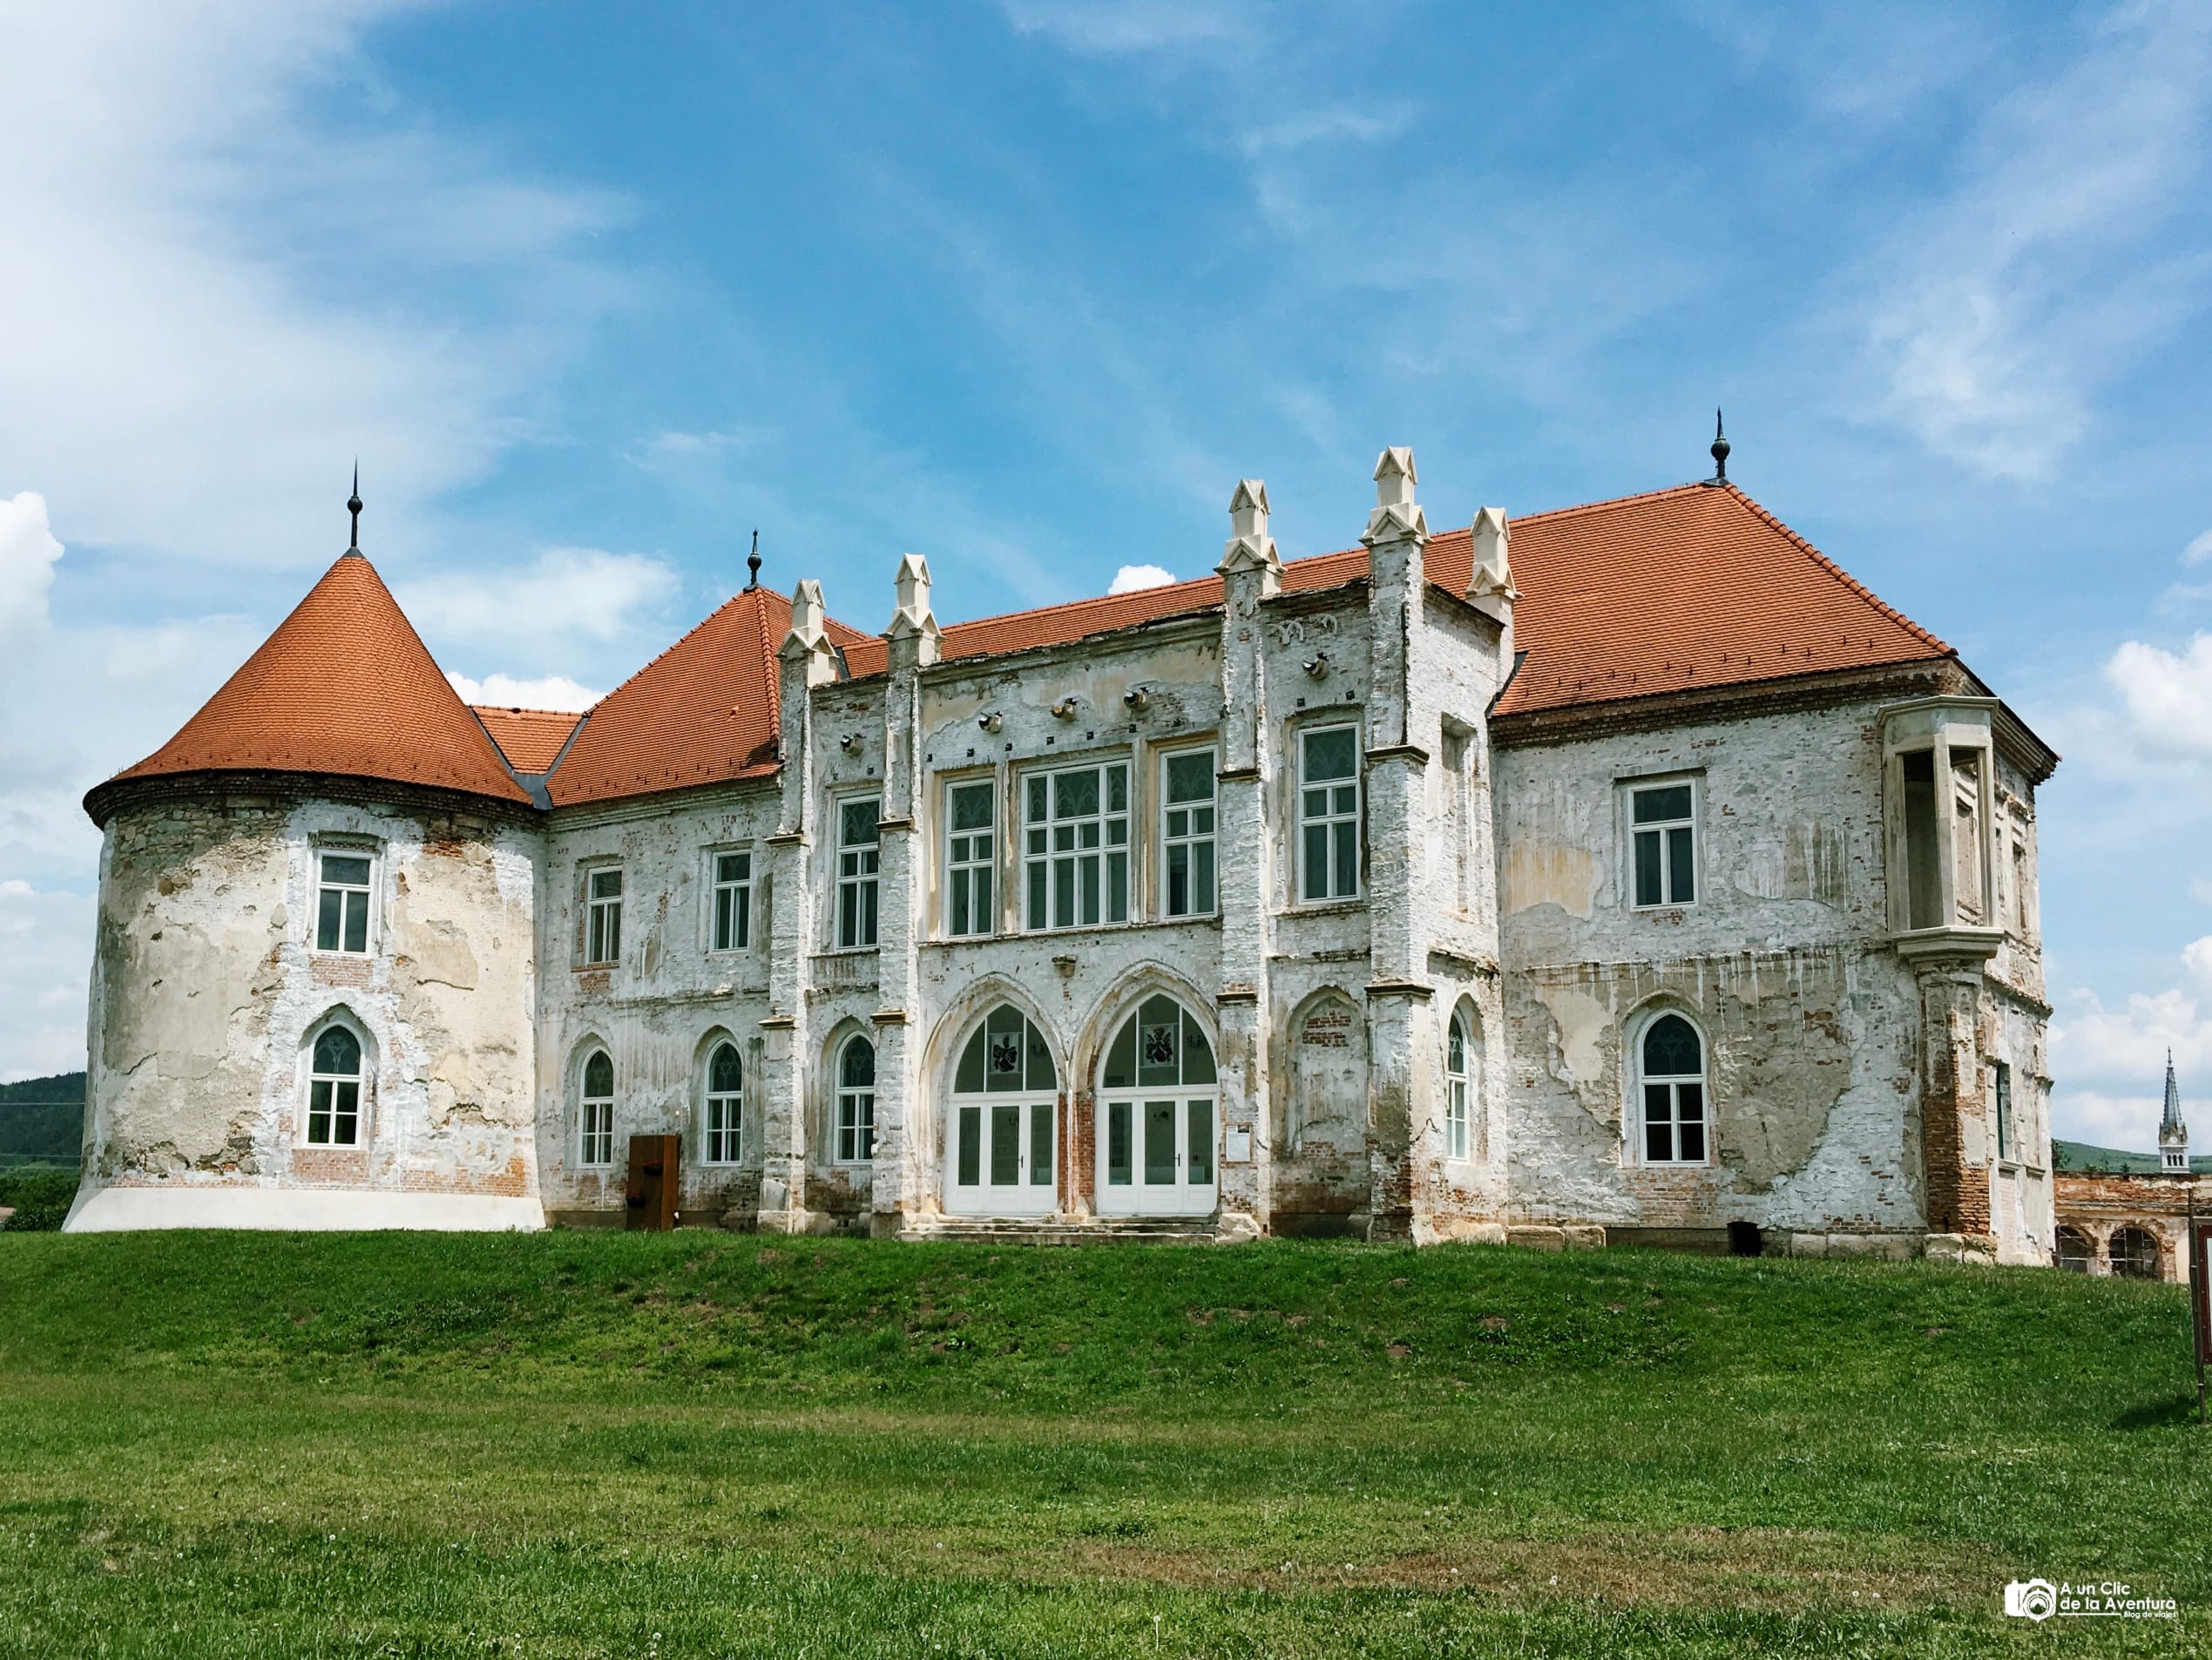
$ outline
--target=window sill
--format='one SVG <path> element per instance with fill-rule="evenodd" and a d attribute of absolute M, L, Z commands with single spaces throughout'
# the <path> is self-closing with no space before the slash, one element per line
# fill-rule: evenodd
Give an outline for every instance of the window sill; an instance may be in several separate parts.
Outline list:
<path fill-rule="evenodd" d="M 1677 904 L 1639 905 L 1629 907 L 1632 915 L 1679 920 L 1688 912 L 1700 908 L 1699 902 L 1693 901 Z"/>
<path fill-rule="evenodd" d="M 1325 900 L 1295 900 L 1282 913 L 1287 916 L 1321 916 L 1348 913 L 1365 910 L 1368 903 L 1365 895 L 1352 898 Z"/>

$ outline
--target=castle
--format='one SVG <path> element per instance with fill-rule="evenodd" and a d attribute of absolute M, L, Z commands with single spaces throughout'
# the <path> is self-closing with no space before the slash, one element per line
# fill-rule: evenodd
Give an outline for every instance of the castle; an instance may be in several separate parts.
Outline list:
<path fill-rule="evenodd" d="M 464 705 L 380 580 L 356 544 L 173 740 L 86 796 L 103 832 L 84 1187 L 68 1226 L 524 1228 L 624 1216 L 632 1136 L 678 1136 L 673 1203 L 687 1223 L 914 1237 L 1310 1234 L 2051 1261 L 2053 1237 L 2033 796 L 2058 759 L 1938 639 L 1883 603 L 1726 479 L 1723 442 L 1713 478 L 1620 499 L 1431 532 L 1410 451 L 1385 451 L 1357 546 L 1286 564 L 1258 481 L 1238 484 L 1214 577 L 941 626 L 922 559 L 900 559 L 879 634 L 834 620 L 812 579 L 784 599 L 755 580 L 583 715 Z"/>

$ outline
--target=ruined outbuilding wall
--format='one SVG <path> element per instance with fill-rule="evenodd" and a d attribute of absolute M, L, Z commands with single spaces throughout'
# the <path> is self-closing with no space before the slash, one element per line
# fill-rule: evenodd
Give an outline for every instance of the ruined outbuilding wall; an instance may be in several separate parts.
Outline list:
<path fill-rule="evenodd" d="M 91 1014 L 85 1185 L 71 1226 L 538 1226 L 533 1089 L 535 832 L 488 816 L 373 799 L 296 798 L 200 788 L 119 810 L 106 825 Z M 304 1123 L 308 1048 L 332 1020 L 349 1024 L 364 1042 L 363 1132 L 359 1148 L 308 1147 Z M 368 852 L 374 869 L 369 955 L 331 955 L 313 950 L 318 852 Z"/>

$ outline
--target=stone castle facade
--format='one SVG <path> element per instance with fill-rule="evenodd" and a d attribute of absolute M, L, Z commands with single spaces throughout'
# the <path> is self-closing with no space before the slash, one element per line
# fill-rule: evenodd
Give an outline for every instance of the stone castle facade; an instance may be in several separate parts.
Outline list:
<path fill-rule="evenodd" d="M 1287 565 L 1275 549 L 1264 485 L 1240 484 L 1215 579 L 943 627 L 920 559 L 899 563 L 881 634 L 836 623 L 811 579 L 787 600 L 755 584 L 582 717 L 462 705 L 364 558 L 352 551 L 172 742 L 87 797 L 104 833 L 85 1187 L 69 1225 L 523 1227 L 622 1218 L 632 1135 L 676 1135 L 682 1216 L 733 1227 L 902 1237 L 1322 1234 L 2050 1260 L 2053 1244 L 2033 796 L 2057 759 L 1944 645 L 1856 584 L 1735 487 L 1719 480 L 1431 535 L 1409 452 L 1385 451 L 1358 546 Z"/>

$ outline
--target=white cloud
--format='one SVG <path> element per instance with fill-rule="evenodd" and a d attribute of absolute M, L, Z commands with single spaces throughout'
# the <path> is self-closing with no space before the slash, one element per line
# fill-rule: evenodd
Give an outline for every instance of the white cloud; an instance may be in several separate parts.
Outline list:
<path fill-rule="evenodd" d="M 0 1082 L 84 1068 L 86 1063 L 85 993 L 93 943 L 94 901 L 89 894 L 37 891 L 30 884 L 17 878 L 0 882 Z"/>
<path fill-rule="evenodd" d="M 1158 566 L 1145 565 L 1124 565 L 1118 569 L 1107 590 L 1109 594 L 1121 594 L 1170 585 L 1179 580 L 1173 573 Z"/>
<path fill-rule="evenodd" d="M 63 546 L 51 536 L 45 500 L 37 492 L 23 491 L 10 499 L 0 499 L 0 640 L 42 628 L 47 619 L 47 601 L 56 565 L 64 553 Z"/>
<path fill-rule="evenodd" d="M 1011 25 L 1021 34 L 1045 36 L 1071 51 L 1105 55 L 1141 54 L 1247 36 L 1255 24 L 1250 7 L 1221 0 L 1002 0 L 1002 8 Z"/>
<path fill-rule="evenodd" d="M 2079 991 L 2053 1017 L 2050 1029 L 2051 1067 L 2058 1081 L 2054 1099 L 2054 1129 L 2064 1135 L 2132 1149 L 2153 1146 L 2160 1101 L 2146 1092 L 2160 1090 L 2169 1051 L 2188 1094 L 2189 1083 L 2212 1075 L 2212 934 L 2184 947 L 2176 985 L 2156 993 L 2132 994 L 2120 1008 L 2108 1008 L 2093 992 Z"/>
<path fill-rule="evenodd" d="M 2212 12 L 2189 0 L 2141 0 L 2109 13 L 2079 58 L 2054 78 L 2019 90 L 1992 108 L 1969 148 L 1973 159 L 1955 191 L 1928 212 L 1911 216 L 1865 266 L 1862 325 L 1874 410 L 1941 452 L 1992 478 L 2047 478 L 2087 428 L 2095 391 L 2126 363 L 2202 304 L 2202 277 L 2211 254 L 2198 179 L 2212 97 Z"/>
<path fill-rule="evenodd" d="M 554 547 L 541 550 L 526 570 L 461 570 L 427 574 L 402 584 L 395 593 L 413 623 L 429 639 L 511 641 L 519 635 L 612 640 L 656 620 L 677 592 L 677 574 L 666 563 L 649 556 L 584 547 Z"/>
<path fill-rule="evenodd" d="M 1297 149 L 1336 139 L 1370 144 L 1401 137 L 1413 124 L 1418 112 L 1412 106 L 1402 105 L 1387 108 L 1380 114 L 1343 107 L 1322 109 L 1278 120 L 1246 132 L 1237 142 L 1248 159 L 1273 152 Z"/>
<path fill-rule="evenodd" d="M 2212 753 L 2212 634 L 2198 633 L 2182 654 L 2136 641 L 2124 642 L 2105 666 L 2107 680 L 2120 694 L 2133 739 L 2149 751 Z"/>
<path fill-rule="evenodd" d="M 592 707 L 603 695 L 565 676 L 554 675 L 523 680 L 497 672 L 479 681 L 466 675 L 448 671 L 445 677 L 465 702 L 481 706 L 580 712 Z"/>
<path fill-rule="evenodd" d="M 2182 564 L 2194 565 L 2212 560 L 2212 529 L 2208 529 L 2192 539 L 2184 548 L 2182 557 Z"/>

